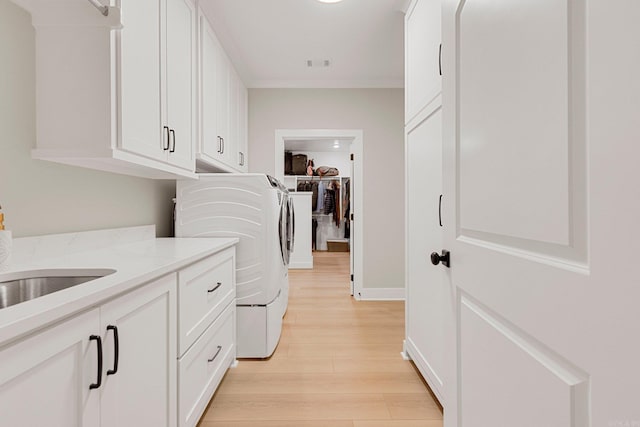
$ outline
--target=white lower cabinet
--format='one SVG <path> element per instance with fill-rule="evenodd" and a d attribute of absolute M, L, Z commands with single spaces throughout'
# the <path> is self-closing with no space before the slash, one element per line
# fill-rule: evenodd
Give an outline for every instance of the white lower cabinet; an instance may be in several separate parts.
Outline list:
<path fill-rule="evenodd" d="M 54 426 L 103 426 L 170 427 L 176 425 L 175 409 L 176 405 L 175 365 L 176 325 L 175 303 L 176 275 L 171 274 L 96 308 L 29 337 L 0 351 L 0 409 L 3 425 L 15 427 Z"/>
<path fill-rule="evenodd" d="M 226 371 L 235 360 L 236 356 L 235 259 L 235 248 L 232 247 L 179 271 L 178 319 L 179 317 L 178 388 L 178 418 L 180 427 L 191 427 L 196 425 L 219 384 Z"/>
<path fill-rule="evenodd" d="M 234 362 L 236 353 L 235 344 L 235 304 L 229 304 L 225 310 L 197 341 L 179 360 L 179 427 L 195 426 L 203 413 L 229 366 Z"/>
<path fill-rule="evenodd" d="M 230 248 L 141 286 L 118 297 L 0 348 L 0 425 L 15 427 L 51 426 L 70 427 L 157 427 L 195 426 L 224 375 L 236 357 L 235 301 L 235 248 Z M 183 351 L 178 351 L 179 311 L 183 320 L 189 321 L 191 326 L 180 333 L 182 343 L 188 343 Z M 195 303 L 198 294 L 202 303 Z"/>
<path fill-rule="evenodd" d="M 101 388 L 101 425 L 106 427 L 117 426 L 129 426 L 170 427 L 176 425 L 176 366 L 175 362 L 177 317 L 176 316 L 176 274 L 173 273 L 101 306 L 101 322 L 103 338 L 103 384 Z"/>
<path fill-rule="evenodd" d="M 178 291 L 179 307 L 178 356 L 182 355 L 204 332 L 222 312 L 228 304 L 235 300 L 235 251 L 232 247 L 222 252 L 205 259 L 181 270 L 178 277 L 179 286 Z"/>
<path fill-rule="evenodd" d="M 100 426 L 100 391 L 90 389 L 91 385 L 97 383 L 97 340 L 90 340 L 91 336 L 100 332 L 100 321 L 99 309 L 93 309 L 0 350 L 0 409 L 1 419 L 0 424 L 15 427 L 52 426 L 76 427 L 83 426 Z"/>

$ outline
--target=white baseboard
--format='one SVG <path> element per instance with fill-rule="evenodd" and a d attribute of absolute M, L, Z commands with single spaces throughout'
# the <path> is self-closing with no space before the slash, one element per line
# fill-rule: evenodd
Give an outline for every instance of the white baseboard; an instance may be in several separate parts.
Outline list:
<path fill-rule="evenodd" d="M 405 300 L 405 287 L 399 288 L 363 288 L 360 292 L 356 291 L 356 295 L 353 296 L 358 300 L 367 301 L 382 301 L 401 300 Z"/>
<path fill-rule="evenodd" d="M 304 261 L 290 262 L 288 269 L 313 269 L 313 259 L 309 260 L 311 261 Z"/>

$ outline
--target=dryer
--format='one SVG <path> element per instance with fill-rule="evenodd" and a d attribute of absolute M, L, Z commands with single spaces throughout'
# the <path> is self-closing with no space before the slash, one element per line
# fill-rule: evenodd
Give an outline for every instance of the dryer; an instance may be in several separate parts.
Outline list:
<path fill-rule="evenodd" d="M 282 318 L 286 311 L 288 300 L 288 264 L 293 245 L 294 218 L 293 205 L 287 190 L 276 178 L 263 174 L 200 174 L 200 180 L 177 180 L 175 222 L 176 237 L 239 237 L 236 254 L 237 356 L 241 358 L 265 358 L 272 355 L 281 336 Z"/>

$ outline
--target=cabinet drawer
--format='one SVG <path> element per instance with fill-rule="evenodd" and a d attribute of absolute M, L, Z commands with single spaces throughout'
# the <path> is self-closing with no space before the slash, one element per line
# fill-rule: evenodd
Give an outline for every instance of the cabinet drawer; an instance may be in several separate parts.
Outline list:
<path fill-rule="evenodd" d="M 178 356 L 183 355 L 212 322 L 235 297 L 235 248 L 230 248 L 224 251 L 186 268 L 179 272 L 178 308 L 179 326 L 179 335 Z"/>
<path fill-rule="evenodd" d="M 205 409 L 218 386 L 227 369 L 235 359 L 236 352 L 235 343 L 235 305 L 231 302 L 220 316 L 205 332 L 178 362 L 179 382 L 178 400 L 179 404 L 179 427 L 195 426 Z"/>

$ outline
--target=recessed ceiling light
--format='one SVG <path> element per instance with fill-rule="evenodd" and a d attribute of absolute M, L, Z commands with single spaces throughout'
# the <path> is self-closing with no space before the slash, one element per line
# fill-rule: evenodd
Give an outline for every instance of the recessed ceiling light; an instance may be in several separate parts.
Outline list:
<path fill-rule="evenodd" d="M 337 3 L 343 0 L 317 0 L 323 3 Z"/>

